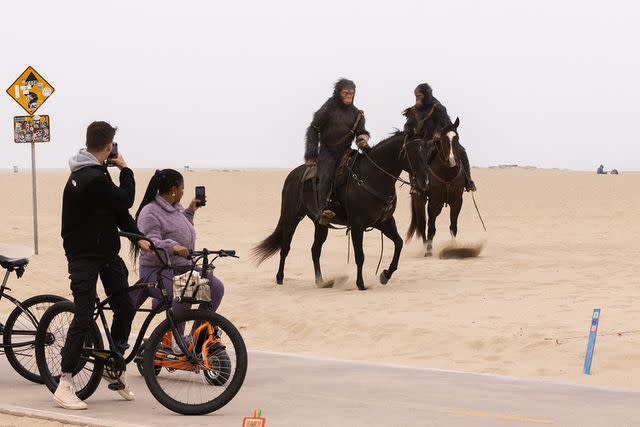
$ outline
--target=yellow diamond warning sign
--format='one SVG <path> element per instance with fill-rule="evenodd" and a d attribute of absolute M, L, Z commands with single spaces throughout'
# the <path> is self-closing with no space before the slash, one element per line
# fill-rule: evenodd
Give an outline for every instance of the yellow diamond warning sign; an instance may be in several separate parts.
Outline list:
<path fill-rule="evenodd" d="M 7 90 L 7 92 L 28 114 L 33 115 L 55 90 L 40 74 L 36 72 L 34 68 L 29 66 Z"/>

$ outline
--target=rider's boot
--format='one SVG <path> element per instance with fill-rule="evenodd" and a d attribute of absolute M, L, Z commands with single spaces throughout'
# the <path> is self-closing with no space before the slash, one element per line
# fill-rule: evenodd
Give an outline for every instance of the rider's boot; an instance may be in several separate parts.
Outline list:
<path fill-rule="evenodd" d="M 328 226 L 335 217 L 336 213 L 329 209 L 325 209 L 320 211 L 319 216 L 319 224 L 324 226 Z"/>
<path fill-rule="evenodd" d="M 332 204 L 330 196 L 332 186 L 330 186 L 328 190 L 323 191 L 319 188 L 319 200 L 324 202 L 320 202 L 320 208 L 317 217 L 320 225 L 328 226 L 335 217 L 336 215 L 332 208 Z"/>
<path fill-rule="evenodd" d="M 470 165 L 468 157 L 465 149 L 462 146 L 461 149 L 460 156 L 464 171 L 464 178 L 465 182 L 464 186 L 466 191 L 475 192 L 477 189 L 475 184 L 471 177 Z"/>

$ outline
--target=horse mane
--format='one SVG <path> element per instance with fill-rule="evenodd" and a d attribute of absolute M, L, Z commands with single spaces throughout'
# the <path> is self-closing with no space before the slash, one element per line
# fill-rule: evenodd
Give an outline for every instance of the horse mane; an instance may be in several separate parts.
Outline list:
<path fill-rule="evenodd" d="M 404 132 L 398 129 L 397 129 L 391 133 L 390 136 L 380 141 L 376 144 L 371 147 L 371 152 L 375 151 L 380 148 L 385 146 L 391 141 L 395 138 L 401 135 L 404 135 Z"/>

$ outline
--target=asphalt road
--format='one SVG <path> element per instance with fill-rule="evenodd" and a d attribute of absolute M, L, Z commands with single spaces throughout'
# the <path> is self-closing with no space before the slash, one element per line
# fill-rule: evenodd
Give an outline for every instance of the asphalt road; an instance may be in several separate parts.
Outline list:
<path fill-rule="evenodd" d="M 188 417 L 173 413 L 156 402 L 135 368 L 130 369 L 130 380 L 137 399 L 128 403 L 104 385 L 87 401 L 89 409 L 85 411 L 67 411 L 57 407 L 46 387 L 29 383 L 14 372 L 4 357 L 0 357 L 0 411 L 43 417 L 77 423 L 110 426 L 144 425 L 149 426 L 242 426 L 243 418 L 252 414 L 255 408 L 261 409 L 269 427 L 303 426 L 501 426 L 553 425 L 564 426 L 640 426 L 640 392 L 591 387 L 516 378 L 329 360 L 251 351 L 249 370 L 243 388 L 233 401 L 217 412 L 203 417 Z"/>

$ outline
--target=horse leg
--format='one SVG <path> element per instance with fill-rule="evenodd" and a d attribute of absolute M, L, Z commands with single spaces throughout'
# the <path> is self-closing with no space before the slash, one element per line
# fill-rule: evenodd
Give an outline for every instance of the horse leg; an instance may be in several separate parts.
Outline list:
<path fill-rule="evenodd" d="M 443 207 L 443 203 L 434 203 L 431 201 L 429 201 L 427 211 L 428 209 L 428 222 L 427 245 L 425 254 L 425 258 L 433 255 L 433 247 L 432 242 L 436 232 L 436 227 L 435 225 L 437 216 L 440 214 Z"/>
<path fill-rule="evenodd" d="M 385 285 L 397 269 L 399 258 L 403 245 L 403 241 L 398 232 L 394 217 L 381 224 L 379 228 L 385 236 L 394 242 L 394 254 L 388 270 L 384 270 L 380 275 L 380 283 Z"/>
<path fill-rule="evenodd" d="M 354 250 L 354 257 L 356 262 L 357 268 L 357 275 L 356 284 L 359 290 L 366 290 L 364 283 L 362 272 L 362 269 L 364 261 L 363 240 L 364 229 L 355 229 L 351 228 L 351 234 L 352 242 Z"/>
<path fill-rule="evenodd" d="M 311 250 L 314 267 L 315 275 L 315 281 L 316 285 L 320 285 L 324 283 L 321 271 L 320 262 L 320 258 L 322 247 L 327 238 L 328 232 L 328 228 L 324 226 L 319 225 L 319 223 L 314 221 L 315 231 L 313 244 Z"/>
<path fill-rule="evenodd" d="M 462 197 L 460 197 L 460 200 L 456 200 L 454 204 L 450 206 L 450 233 L 454 239 L 457 235 L 457 227 L 458 217 L 460 213 L 462 205 Z"/>
<path fill-rule="evenodd" d="M 282 234 L 282 242 L 280 250 L 280 259 L 278 271 L 276 275 L 276 282 L 279 286 L 283 284 L 284 272 L 285 261 L 288 254 L 290 250 L 290 244 L 296 229 L 299 223 L 302 219 L 304 215 L 299 214 L 295 220 L 283 227 Z"/>

